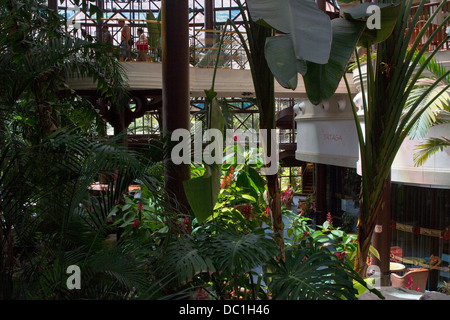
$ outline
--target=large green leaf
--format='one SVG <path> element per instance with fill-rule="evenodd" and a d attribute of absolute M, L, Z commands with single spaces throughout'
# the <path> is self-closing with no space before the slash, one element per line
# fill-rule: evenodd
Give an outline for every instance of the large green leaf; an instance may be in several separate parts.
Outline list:
<path fill-rule="evenodd" d="M 278 249 L 273 239 L 265 234 L 263 229 L 257 229 L 250 233 L 242 233 L 235 229 L 230 228 L 220 230 L 218 234 L 209 238 L 205 248 L 205 253 L 209 256 L 213 256 L 217 266 L 221 271 L 235 273 L 243 272 L 245 273 L 271 260 L 277 254 Z"/>
<path fill-rule="evenodd" d="M 183 183 L 186 195 L 191 208 L 199 223 L 201 223 L 213 214 L 213 209 L 216 203 L 220 189 L 220 183 L 221 169 L 220 164 L 214 164 L 205 167 L 205 171 L 204 176 L 184 181 Z M 209 91 L 207 93 L 208 97 L 211 93 L 212 101 L 209 109 L 210 128 L 213 129 L 219 129 L 223 134 L 224 128 L 224 118 L 218 101 L 213 92 Z"/>
<path fill-rule="evenodd" d="M 333 39 L 331 50 L 331 54 L 328 63 L 323 65 L 311 62 L 307 62 L 307 73 L 303 77 L 308 97 L 313 104 L 318 104 L 329 99 L 335 92 L 344 74 L 346 66 L 365 27 L 364 22 L 351 21 L 344 19 L 332 19 Z"/>
<path fill-rule="evenodd" d="M 380 28 L 366 29 L 362 35 L 359 43 L 365 46 L 379 43 L 387 39 L 391 35 L 399 16 L 401 7 L 397 4 L 379 3 L 376 4 L 372 3 L 363 3 L 345 11 L 344 16 L 346 19 L 365 22 L 374 14 L 371 10 L 368 11 L 369 6 L 375 5 L 380 8 L 379 19 L 380 17 Z"/>
<path fill-rule="evenodd" d="M 261 23 L 269 25 L 275 29 L 286 34 L 290 34 L 293 42 L 293 46 L 296 58 L 314 62 L 321 64 L 327 63 L 329 58 L 331 42 L 331 24 L 328 15 L 318 9 L 314 1 L 308 0 L 280 0 L 276 1 L 270 0 L 247 0 L 248 7 L 252 20 Z"/>
<path fill-rule="evenodd" d="M 307 70 L 307 66 L 305 60 L 298 60 L 295 55 L 293 44 L 292 35 L 286 34 L 267 38 L 265 46 L 265 57 L 271 71 L 280 85 L 286 88 L 294 90 L 296 89 L 298 82 L 298 72 L 304 75 Z"/>
<path fill-rule="evenodd" d="M 203 272 L 214 272 L 215 270 L 212 260 L 213 256 L 209 256 L 202 254 L 200 248 L 203 242 L 201 237 L 191 236 L 183 236 L 170 244 L 164 257 L 164 264 L 161 264 L 161 268 L 164 268 L 164 272 L 173 272 L 177 277 L 179 283 L 184 283 L 191 280 L 196 274 Z"/>
<path fill-rule="evenodd" d="M 349 267 L 333 257 L 333 255 L 325 251 L 318 251 L 310 253 L 307 249 L 291 247 L 286 250 L 286 256 L 285 260 L 275 264 L 270 265 L 270 271 L 265 274 L 265 280 L 268 284 L 269 289 L 272 293 L 275 300 L 339 300 L 343 299 L 354 300 L 358 292 L 354 287 L 352 280 L 358 278 Z"/>
<path fill-rule="evenodd" d="M 205 174 L 201 177 L 191 179 L 183 182 L 186 195 L 192 210 L 198 221 L 200 223 L 204 222 L 207 218 L 211 216 L 220 190 L 220 167 L 216 166 L 206 166 Z"/>

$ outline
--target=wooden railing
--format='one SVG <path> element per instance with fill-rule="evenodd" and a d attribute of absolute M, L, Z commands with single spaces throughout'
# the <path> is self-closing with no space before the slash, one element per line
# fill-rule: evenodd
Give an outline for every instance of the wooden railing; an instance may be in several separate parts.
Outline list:
<path fill-rule="evenodd" d="M 427 46 L 427 51 L 432 52 L 446 37 L 445 33 L 447 26 L 445 25 L 439 28 L 438 27 L 442 22 L 450 13 L 450 3 L 446 3 L 440 10 L 432 22 L 427 28 L 420 40 L 417 50 L 421 50 L 428 40 L 432 37 L 432 41 Z M 409 44 L 410 48 L 416 40 L 419 34 L 422 30 L 426 22 L 437 9 L 440 3 L 428 3 L 423 6 L 419 13 L 419 18 L 413 27 L 412 22 L 413 18 L 419 10 L 419 6 L 413 6 L 411 9 L 407 32 L 409 31 L 411 27 L 414 28 L 412 36 Z M 450 50 L 450 41 L 446 41 L 440 50 Z"/>

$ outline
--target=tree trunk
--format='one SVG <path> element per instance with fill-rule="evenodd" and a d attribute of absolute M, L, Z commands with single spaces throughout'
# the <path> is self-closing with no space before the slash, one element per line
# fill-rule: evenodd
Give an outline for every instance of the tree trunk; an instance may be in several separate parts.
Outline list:
<path fill-rule="evenodd" d="M 281 197 L 278 178 L 278 174 L 265 176 L 267 180 L 268 186 L 269 200 L 269 204 L 272 214 L 272 231 L 276 236 L 275 240 L 280 249 L 280 255 L 276 258 L 284 260 L 284 231 L 281 210 Z"/>
<path fill-rule="evenodd" d="M 358 243 L 354 269 L 361 277 L 366 278 L 366 274 L 368 266 L 367 261 L 371 244 L 372 237 L 377 219 L 381 211 L 382 205 L 384 199 L 382 195 L 380 195 L 376 202 L 375 206 L 369 208 L 368 214 L 364 212 L 363 206 L 361 203 L 360 209 L 361 211 L 357 227 Z M 372 192 L 368 194 L 373 194 Z"/>
<path fill-rule="evenodd" d="M 358 243 L 354 269 L 362 278 L 366 278 L 367 270 L 368 267 L 367 260 L 371 243 L 372 233 L 367 234 L 367 226 L 361 223 L 361 219 L 358 222 Z"/>

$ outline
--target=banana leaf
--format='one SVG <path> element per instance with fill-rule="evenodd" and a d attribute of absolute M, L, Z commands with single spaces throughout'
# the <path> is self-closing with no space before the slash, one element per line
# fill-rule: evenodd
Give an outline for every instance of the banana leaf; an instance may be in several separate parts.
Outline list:
<path fill-rule="evenodd" d="M 365 27 L 364 22 L 351 21 L 344 19 L 332 19 L 333 37 L 333 41 L 331 49 L 331 55 L 327 64 L 318 64 L 307 61 L 307 67 L 308 71 L 303 77 L 308 97 L 313 104 L 318 104 L 322 101 L 328 100 L 335 92 L 345 72 L 346 67 L 357 43 Z"/>
<path fill-rule="evenodd" d="M 277 1 L 269 0 L 248 0 L 247 3 L 250 14 L 253 21 L 267 25 L 283 33 L 291 35 L 292 45 L 296 58 L 310 61 L 321 64 L 327 63 L 330 53 L 332 36 L 330 19 L 326 14 L 318 9 L 314 1 L 306 0 L 281 0 Z"/>

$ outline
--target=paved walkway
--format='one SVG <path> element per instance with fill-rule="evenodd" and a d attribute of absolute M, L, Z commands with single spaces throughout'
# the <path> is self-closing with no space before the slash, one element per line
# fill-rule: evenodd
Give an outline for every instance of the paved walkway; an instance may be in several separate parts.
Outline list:
<path fill-rule="evenodd" d="M 386 300 L 450 300 L 450 295 L 443 294 L 438 292 L 426 291 L 425 293 L 417 292 L 413 290 L 408 290 L 403 288 L 391 287 L 383 287 L 379 290 Z M 364 292 L 359 298 L 359 300 L 382 300 L 374 294 L 373 294 L 368 291 Z"/>

